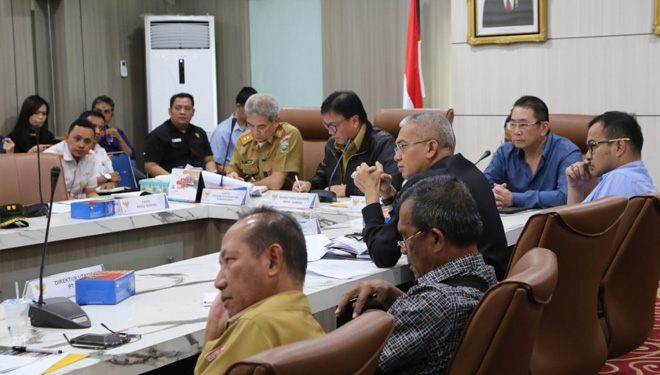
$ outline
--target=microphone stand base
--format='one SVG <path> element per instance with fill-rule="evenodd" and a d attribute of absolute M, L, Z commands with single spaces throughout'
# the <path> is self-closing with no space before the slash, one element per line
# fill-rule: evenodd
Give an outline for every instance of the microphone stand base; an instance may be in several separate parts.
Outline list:
<path fill-rule="evenodd" d="M 336 194 L 334 192 L 327 190 L 313 190 L 309 193 L 317 194 L 319 199 L 319 202 L 328 203 L 336 202 L 337 200 Z"/>

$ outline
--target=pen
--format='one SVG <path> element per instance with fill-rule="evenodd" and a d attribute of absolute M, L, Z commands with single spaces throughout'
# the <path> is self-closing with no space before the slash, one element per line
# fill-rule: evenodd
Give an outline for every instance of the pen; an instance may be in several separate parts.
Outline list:
<path fill-rule="evenodd" d="M 367 298 L 370 299 L 375 298 L 379 295 L 378 294 L 374 292 L 374 293 L 369 294 Z M 358 297 L 354 297 L 349 300 L 348 303 L 355 303 L 357 301 Z"/>
<path fill-rule="evenodd" d="M 63 350 L 58 350 L 44 349 L 31 347 L 19 346 L 13 346 L 12 348 L 14 351 L 23 352 L 41 353 L 56 354 L 61 354 Z"/>
<path fill-rule="evenodd" d="M 295 175 L 295 179 L 298 186 L 299 191 L 303 192 L 302 191 L 302 190 L 300 182 L 297 175 Z"/>

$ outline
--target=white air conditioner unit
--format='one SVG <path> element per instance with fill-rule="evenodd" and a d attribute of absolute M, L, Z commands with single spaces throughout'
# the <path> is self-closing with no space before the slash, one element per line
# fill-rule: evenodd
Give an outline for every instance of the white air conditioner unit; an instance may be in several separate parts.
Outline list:
<path fill-rule="evenodd" d="M 168 111 L 170 97 L 177 93 L 185 92 L 191 94 L 195 101 L 195 114 L 191 122 L 196 125 L 205 129 L 209 136 L 217 125 L 217 101 L 214 22 L 214 16 L 163 16 L 149 15 L 144 17 L 145 31 L 148 119 L 149 133 L 169 118 Z"/>

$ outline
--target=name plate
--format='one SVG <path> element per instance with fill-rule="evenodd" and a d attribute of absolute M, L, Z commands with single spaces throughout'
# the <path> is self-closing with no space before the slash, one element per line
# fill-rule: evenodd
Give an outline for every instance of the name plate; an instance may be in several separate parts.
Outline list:
<path fill-rule="evenodd" d="M 321 234 L 321 231 L 320 226 L 317 219 L 310 219 L 306 220 L 298 220 L 299 225 L 300 225 L 304 235 L 308 235 Z"/>
<path fill-rule="evenodd" d="M 349 211 L 354 212 L 361 212 L 361 211 L 366 205 L 366 200 L 364 196 L 350 196 L 350 199 L 348 207 L 349 207 Z"/>
<path fill-rule="evenodd" d="M 272 191 L 269 200 L 270 205 L 274 207 L 287 208 L 299 208 L 304 209 L 315 208 L 319 206 L 318 201 L 318 197 L 316 194 L 308 193 L 299 193 L 288 191 Z"/>
<path fill-rule="evenodd" d="M 103 264 L 58 274 L 43 278 L 43 284 L 44 298 L 61 297 L 68 298 L 75 297 L 75 281 L 88 275 L 94 272 L 104 270 Z M 39 280 L 36 279 L 27 281 L 25 286 L 24 297 L 36 300 L 38 299 L 40 293 Z"/>
<path fill-rule="evenodd" d="M 117 200 L 116 208 L 116 212 L 120 214 L 129 214 L 153 211 L 169 208 L 167 197 L 164 193 L 157 194 L 126 198 Z"/>
<path fill-rule="evenodd" d="M 236 189 L 221 189 L 214 188 L 210 189 L 203 189 L 201 201 L 203 203 L 227 205 L 238 206 L 246 205 L 251 203 L 250 197 L 246 188 Z"/>

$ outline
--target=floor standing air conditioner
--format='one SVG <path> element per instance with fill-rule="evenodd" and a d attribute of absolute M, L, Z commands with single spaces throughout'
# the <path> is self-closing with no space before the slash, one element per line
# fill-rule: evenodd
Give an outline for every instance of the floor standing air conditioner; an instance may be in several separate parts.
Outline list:
<path fill-rule="evenodd" d="M 170 97 L 177 93 L 186 92 L 192 95 L 195 101 L 195 113 L 191 122 L 204 129 L 210 135 L 217 124 L 217 101 L 214 22 L 213 16 L 171 16 L 149 15 L 144 17 L 145 29 L 148 119 L 149 133 L 169 118 L 168 111 Z"/>

